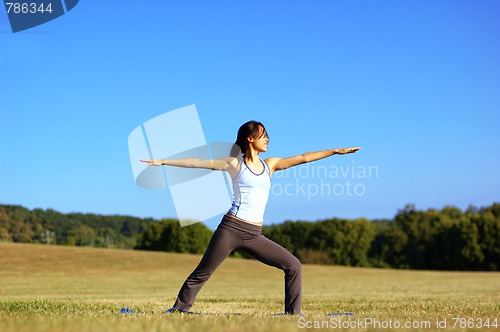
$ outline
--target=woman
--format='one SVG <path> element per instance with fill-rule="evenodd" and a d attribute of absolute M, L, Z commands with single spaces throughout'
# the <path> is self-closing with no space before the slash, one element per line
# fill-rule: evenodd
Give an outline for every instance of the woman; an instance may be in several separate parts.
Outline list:
<path fill-rule="evenodd" d="M 230 157 L 214 160 L 191 158 L 172 160 L 140 160 L 151 166 L 173 166 L 195 168 L 203 168 L 228 172 L 232 178 L 234 195 L 232 206 L 222 220 L 212 237 L 205 253 L 199 264 L 186 280 L 180 290 L 174 306 L 166 312 L 188 312 L 201 288 L 227 256 L 236 249 L 246 253 L 266 264 L 283 270 L 285 274 L 285 314 L 298 315 L 301 311 L 301 264 L 299 260 L 283 247 L 265 237 L 261 234 L 264 212 L 268 199 L 271 183 L 270 178 L 274 172 L 298 165 L 318 160 L 337 154 L 344 154 L 356 152 L 359 148 L 333 149 L 307 153 L 287 158 L 269 158 L 262 160 L 258 155 L 267 151 L 269 140 L 266 129 L 262 123 L 255 121 L 249 121 L 239 128 L 235 145 Z"/>

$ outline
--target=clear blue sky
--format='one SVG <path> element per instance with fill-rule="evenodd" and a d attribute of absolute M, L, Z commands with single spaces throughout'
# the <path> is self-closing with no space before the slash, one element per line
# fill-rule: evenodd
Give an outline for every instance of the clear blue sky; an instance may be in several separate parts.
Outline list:
<path fill-rule="evenodd" d="M 291 1 L 102 1 L 82 0 L 72 11 L 49 23 L 13 35 L 4 10 L 0 8 L 0 203 L 70 212 L 117 214 L 159 218 L 175 216 L 169 192 L 140 189 L 135 185 L 129 161 L 127 139 L 132 129 L 157 115 L 187 105 L 196 104 L 207 141 L 234 141 L 238 127 L 251 118 L 264 122 L 271 138 L 268 156 L 286 156 L 332 147 L 360 146 L 364 149 L 354 155 L 333 157 L 317 163 L 306 171 L 328 169 L 329 175 L 291 174 L 274 180 L 277 185 L 288 185 L 290 195 L 276 194 L 271 197 L 266 214 L 267 224 L 299 219 L 312 220 L 331 217 L 354 218 L 391 218 L 409 202 L 419 209 L 440 208 L 449 204 L 464 209 L 471 204 L 484 207 L 500 200 L 500 1 Z M 334 170 L 372 170 L 372 174 L 334 177 Z M 324 191 L 308 198 L 300 188 L 308 184 L 311 190 L 323 187 Z M 357 188 L 359 194 L 347 195 L 348 181 Z M 337 194 L 326 192 L 326 186 L 334 187 Z"/>

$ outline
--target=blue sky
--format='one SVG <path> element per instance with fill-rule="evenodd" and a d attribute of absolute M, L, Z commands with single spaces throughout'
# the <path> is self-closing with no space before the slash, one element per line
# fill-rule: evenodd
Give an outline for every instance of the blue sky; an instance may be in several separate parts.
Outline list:
<path fill-rule="evenodd" d="M 207 142 L 234 141 L 238 127 L 252 118 L 264 122 L 271 138 L 269 152 L 262 157 L 295 155 L 308 151 L 347 146 L 362 146 L 362 150 L 354 155 L 336 156 L 316 163 L 306 170 L 329 170 L 328 175 L 288 173 L 274 182 L 292 189 L 289 196 L 276 191 L 268 203 L 266 223 L 335 217 L 350 218 L 391 218 L 409 202 L 419 209 L 440 208 L 449 204 L 464 209 L 470 205 L 485 206 L 500 201 L 500 13 L 499 1 L 213 1 L 151 1 L 134 2 L 82 0 L 72 11 L 49 23 L 18 33 L 12 33 L 4 9 L 0 10 L 0 203 L 70 212 L 117 214 L 159 218 L 176 216 L 169 191 L 144 190 L 135 185 L 128 154 L 127 137 L 134 128 L 159 114 L 195 103 Z M 349 172 L 349 166 L 357 171 L 373 169 L 371 176 L 332 176 L 333 170 Z M 359 191 L 349 196 L 349 183 Z M 311 196 L 311 191 L 323 186 L 324 191 Z M 308 193 L 299 189 L 309 185 Z M 328 193 L 327 186 L 338 191 Z"/>

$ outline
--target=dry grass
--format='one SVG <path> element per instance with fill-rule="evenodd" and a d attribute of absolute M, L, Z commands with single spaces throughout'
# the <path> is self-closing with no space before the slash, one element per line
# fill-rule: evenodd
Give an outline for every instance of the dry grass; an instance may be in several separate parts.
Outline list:
<path fill-rule="evenodd" d="M 201 291 L 193 308 L 203 315 L 161 315 L 163 311 L 171 306 L 182 283 L 199 261 L 200 256 L 196 255 L 70 247 L 0 243 L 0 331 L 142 331 L 189 331 L 193 330 L 212 331 L 294 331 L 305 325 L 326 324 L 332 328 L 330 318 L 324 315 L 335 312 L 353 312 L 355 317 L 340 317 L 341 321 L 371 318 L 381 321 L 430 321 L 433 329 L 437 319 L 447 319 L 447 328 L 453 327 L 453 318 L 474 318 L 478 321 L 500 319 L 500 273 L 444 272 L 388 270 L 312 265 L 303 265 L 303 311 L 305 315 L 300 322 L 297 317 L 275 317 L 271 314 L 283 311 L 283 273 L 253 260 L 227 259 Z M 119 315 L 120 307 L 128 307 L 145 313 L 141 315 Z"/>

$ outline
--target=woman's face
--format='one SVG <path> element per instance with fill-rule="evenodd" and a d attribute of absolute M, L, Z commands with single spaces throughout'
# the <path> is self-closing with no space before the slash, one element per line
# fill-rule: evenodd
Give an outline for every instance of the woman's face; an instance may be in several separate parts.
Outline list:
<path fill-rule="evenodd" d="M 261 152 L 266 152 L 268 148 L 269 138 L 266 131 L 261 127 L 260 132 L 257 138 L 253 137 L 249 137 L 249 142 L 256 151 Z"/>

